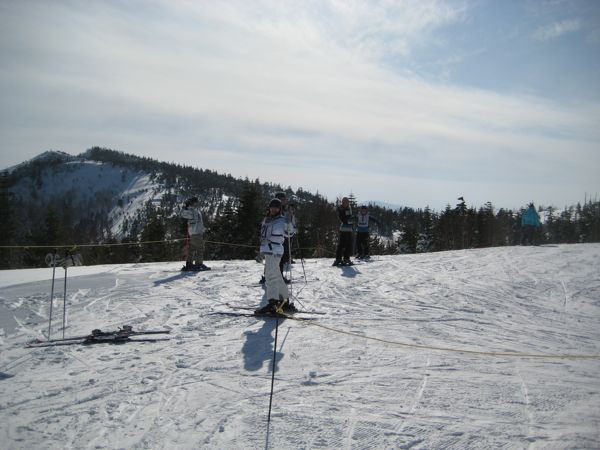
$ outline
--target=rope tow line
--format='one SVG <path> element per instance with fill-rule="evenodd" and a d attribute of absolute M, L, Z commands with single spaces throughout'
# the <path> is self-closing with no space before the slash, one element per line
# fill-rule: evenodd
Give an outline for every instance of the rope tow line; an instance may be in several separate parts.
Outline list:
<path fill-rule="evenodd" d="M 82 244 L 60 245 L 30 245 L 8 246 L 0 246 L 0 248 L 11 249 L 39 249 L 48 248 L 52 249 L 65 248 L 74 249 L 78 248 L 101 247 L 128 246 L 148 244 L 163 243 L 169 243 L 183 241 L 187 238 L 180 238 L 180 239 L 153 241 L 132 242 L 122 243 L 98 244 Z"/>
<path fill-rule="evenodd" d="M 188 238 L 176 238 L 178 239 L 134 242 L 104 244 L 99 243 L 93 244 L 81 244 L 59 245 L 0 245 L 0 249 L 53 249 L 66 248 L 71 249 L 82 248 L 105 247 L 128 246 L 132 246 L 154 244 L 165 244 L 185 241 Z M 215 244 L 234 247 L 253 248 L 257 248 L 259 245 L 230 243 L 217 241 L 205 240 L 205 244 Z M 304 248 L 300 250 L 314 250 L 314 248 Z"/>
<path fill-rule="evenodd" d="M 531 358 L 548 359 L 576 359 L 589 360 L 600 359 L 600 354 L 596 355 L 575 355 L 565 354 L 561 355 L 553 354 L 526 353 L 512 352 L 491 352 L 453 348 L 409 343 L 389 340 L 368 336 L 353 332 L 339 329 L 322 324 L 315 321 L 310 321 L 297 318 L 287 314 L 283 314 L 284 317 L 300 322 L 334 332 L 360 338 L 393 345 L 424 350 L 431 350 L 452 353 L 458 353 L 484 356 L 501 357 Z"/>

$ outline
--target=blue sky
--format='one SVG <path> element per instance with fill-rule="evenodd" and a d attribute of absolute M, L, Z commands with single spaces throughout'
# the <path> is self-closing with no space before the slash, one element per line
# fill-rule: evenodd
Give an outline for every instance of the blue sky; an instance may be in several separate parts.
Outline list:
<path fill-rule="evenodd" d="M 497 207 L 517 208 L 528 202 L 563 207 L 600 193 L 600 2 L 555 0 L 391 1 L 97 1 L 30 1 L 0 1 L 0 167 L 9 167 L 51 148 L 76 154 L 96 145 L 141 155 L 319 192 L 331 199 L 353 192 L 359 201 L 376 200 L 402 205 L 440 209 L 463 195 L 469 205 L 480 206 L 489 200 Z"/>

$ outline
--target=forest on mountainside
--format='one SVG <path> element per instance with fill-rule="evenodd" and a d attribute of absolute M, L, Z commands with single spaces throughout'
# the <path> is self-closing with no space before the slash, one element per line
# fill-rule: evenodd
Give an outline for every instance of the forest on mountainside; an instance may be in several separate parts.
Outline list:
<path fill-rule="evenodd" d="M 268 201 L 276 192 L 282 191 L 297 202 L 298 233 L 292 244 L 295 257 L 334 257 L 339 223 L 336 211 L 337 204 L 318 194 L 255 180 L 241 179 L 207 170 L 135 156 L 112 150 L 95 147 L 76 157 L 47 158 L 21 165 L 14 170 L 0 172 L 0 268 L 45 267 L 45 256 L 55 246 L 61 246 L 58 253 L 69 250 L 81 253 L 86 264 L 116 263 L 182 260 L 185 223 L 178 215 L 183 198 L 199 196 L 207 228 L 205 260 L 248 259 L 257 257 L 260 224 Z M 477 208 L 468 205 L 461 197 L 455 205 L 448 204 L 443 211 L 404 207 L 396 210 L 369 204 L 369 212 L 380 223 L 371 230 L 371 254 L 399 254 L 516 245 L 521 243 L 521 217 L 524 210 L 514 211 L 496 207 L 490 202 Z M 159 202 L 148 201 L 134 217 L 124 221 L 122 232 L 116 237 L 111 231 L 107 213 L 117 204 L 125 208 L 127 198 L 110 191 L 91 192 L 85 203 L 76 200 L 77 190 L 66 191 L 41 203 L 38 198 L 46 187 L 44 174 L 50 171 L 58 176 L 65 170 L 74 170 L 66 166 L 66 162 L 73 164 L 73 159 L 89 160 L 119 168 L 125 174 L 127 170 L 147 172 L 163 192 Z M 537 244 L 600 242 L 600 201 L 587 199 L 582 203 L 559 210 L 552 206 L 539 206 L 538 210 L 544 217 L 544 225 L 536 237 Z M 32 187 L 27 197 L 17 197 L 13 191 L 16 184 L 23 179 L 29 180 Z M 362 204 L 349 193 L 353 208 L 357 209 Z"/>

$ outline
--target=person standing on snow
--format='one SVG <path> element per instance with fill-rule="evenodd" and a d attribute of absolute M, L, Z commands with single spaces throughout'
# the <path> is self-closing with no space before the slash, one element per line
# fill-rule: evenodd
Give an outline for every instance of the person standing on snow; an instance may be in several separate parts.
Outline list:
<path fill-rule="evenodd" d="M 291 245 L 291 241 L 297 231 L 296 224 L 295 209 L 296 203 L 293 201 L 287 201 L 287 207 L 284 207 L 283 211 L 283 215 L 286 221 L 286 228 L 284 244 L 284 253 L 280 262 L 280 270 L 283 274 L 285 264 L 292 264 Z M 283 278 L 287 285 L 292 282 L 284 277 Z"/>
<path fill-rule="evenodd" d="M 262 308 L 255 310 L 256 314 L 271 314 L 284 312 L 289 313 L 297 311 L 293 303 L 288 302 L 290 296 L 288 288 L 283 279 L 279 266 L 283 253 L 283 244 L 285 240 L 286 226 L 286 220 L 282 213 L 282 204 L 279 199 L 275 198 L 269 202 L 269 215 L 263 220 L 261 228 L 261 241 L 260 252 L 265 256 L 265 278 L 266 296 L 268 300 L 268 304 Z"/>
<path fill-rule="evenodd" d="M 338 209 L 338 216 L 341 222 L 339 230 L 339 239 L 336 254 L 336 258 L 332 266 L 346 266 L 354 264 L 350 259 L 353 249 L 353 218 L 352 209 L 348 197 L 343 197 L 341 205 Z"/>
<path fill-rule="evenodd" d="M 527 210 L 523 213 L 521 222 L 522 228 L 522 232 L 521 245 L 535 245 L 535 237 L 537 229 L 541 228 L 541 223 L 540 218 L 537 212 L 533 203 L 530 203 Z"/>
<path fill-rule="evenodd" d="M 290 243 L 291 238 L 295 233 L 295 218 L 293 218 L 293 209 L 290 213 L 288 209 L 288 200 L 286 194 L 283 192 L 279 192 L 275 194 L 275 198 L 281 201 L 281 214 L 286 220 L 286 232 L 283 244 L 283 253 L 279 265 L 283 279 L 286 284 L 290 284 L 291 281 L 284 277 L 284 270 L 285 264 L 291 260 Z M 264 285 L 265 281 L 264 273 L 259 283 Z M 267 216 L 269 215 L 269 211 L 267 209 Z"/>
<path fill-rule="evenodd" d="M 180 214 L 182 218 L 186 219 L 187 223 L 186 250 L 186 264 L 181 271 L 198 271 L 211 270 L 203 263 L 204 243 L 203 235 L 206 230 L 204 226 L 201 212 L 199 208 L 199 201 L 197 197 L 192 197 L 186 201 Z"/>
<path fill-rule="evenodd" d="M 283 279 L 287 285 L 291 282 L 283 276 L 285 264 L 290 261 L 290 250 L 288 236 L 287 231 L 285 237 L 283 244 L 283 254 L 279 264 Z M 280 200 L 282 206 L 281 209 L 281 215 L 285 218 L 289 226 L 288 211 L 288 200 L 285 192 L 279 192 L 275 194 L 275 198 Z"/>
<path fill-rule="evenodd" d="M 369 232 L 369 222 L 373 222 L 379 225 L 379 221 L 369 214 L 367 206 L 362 205 L 356 218 L 357 226 L 356 242 L 357 246 L 357 259 L 370 259 L 369 242 L 370 237 Z"/>

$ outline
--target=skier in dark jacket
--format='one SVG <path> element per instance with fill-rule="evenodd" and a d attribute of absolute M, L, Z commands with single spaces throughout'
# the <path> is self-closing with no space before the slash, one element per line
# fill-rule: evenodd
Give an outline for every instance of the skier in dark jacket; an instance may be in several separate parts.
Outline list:
<path fill-rule="evenodd" d="M 379 221 L 369 214 L 367 206 L 362 205 L 356 218 L 357 226 L 356 242 L 357 246 L 357 258 L 366 260 L 370 259 L 369 242 L 370 237 L 369 232 L 369 223 L 373 222 L 379 225 Z"/>
<path fill-rule="evenodd" d="M 540 218 L 537 212 L 533 203 L 530 203 L 527 210 L 523 213 L 521 222 L 522 228 L 522 232 L 521 245 L 534 245 L 536 232 L 541 226 Z"/>
<path fill-rule="evenodd" d="M 338 216 L 341 222 L 339 230 L 339 239 L 336 254 L 336 258 L 332 266 L 345 266 L 354 264 L 350 259 L 353 249 L 353 221 L 354 217 L 352 213 L 352 209 L 348 197 L 343 197 L 341 205 L 338 209 Z"/>

